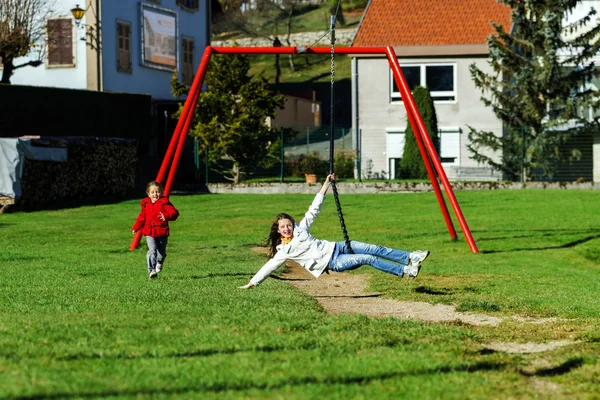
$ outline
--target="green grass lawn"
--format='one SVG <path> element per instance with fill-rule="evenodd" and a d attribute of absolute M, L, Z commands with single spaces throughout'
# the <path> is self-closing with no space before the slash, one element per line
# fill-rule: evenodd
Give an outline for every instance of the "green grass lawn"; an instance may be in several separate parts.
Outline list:
<path fill-rule="evenodd" d="M 381 291 L 385 298 L 455 305 L 460 310 L 497 316 L 552 317 L 558 320 L 544 324 L 506 322 L 497 327 L 477 327 L 460 323 L 425 323 L 402 319 L 326 314 L 316 300 L 278 279 L 269 279 L 253 290 L 239 290 L 267 259 L 250 249 L 263 243 L 275 214 L 285 211 L 300 218 L 312 200 L 313 195 L 175 195 L 170 198 L 182 214 L 172 225 L 166 267 L 159 280 L 147 280 L 144 248 L 130 252 L 131 227 L 139 209 L 138 201 L 49 211 L 7 213 L 0 216 L 0 398 L 18 399 L 41 398 L 192 398 L 379 399 L 416 398 L 473 399 L 510 398 L 596 398 L 600 381 L 600 300 L 600 191 L 525 190 L 521 191 L 464 191 L 456 194 L 481 253 L 473 255 L 459 230 L 459 242 L 451 242 L 433 193 L 340 195 L 349 238 L 407 249 L 430 249 L 432 253 L 416 281 L 401 280 L 365 267 L 352 273 L 367 274 L 372 290 Z M 577 343 L 546 353 L 514 354 L 486 350 L 486 342 L 546 342 L 566 339 Z M 330 194 L 312 231 L 319 238 L 343 240 L 334 202 Z"/>

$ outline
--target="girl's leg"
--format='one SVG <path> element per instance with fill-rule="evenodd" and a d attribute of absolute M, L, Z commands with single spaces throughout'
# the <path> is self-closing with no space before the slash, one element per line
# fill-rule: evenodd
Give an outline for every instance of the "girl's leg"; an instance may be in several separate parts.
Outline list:
<path fill-rule="evenodd" d="M 383 258 L 399 263 L 403 265 L 408 265 L 410 262 L 410 252 L 405 251 L 366 243 L 355 241 L 350 242 L 353 252 L 357 254 L 371 255 Z"/>
<path fill-rule="evenodd" d="M 157 250 L 156 255 L 157 255 L 156 260 L 156 272 L 160 272 L 162 269 L 164 261 L 167 255 L 166 250 L 167 245 L 168 241 L 168 237 L 167 236 L 163 236 L 163 237 L 154 238 L 156 239 L 156 246 Z"/>
<path fill-rule="evenodd" d="M 331 262 L 329 267 L 332 271 L 339 272 L 358 268 L 363 265 L 369 265 L 381 271 L 395 275 L 399 277 L 402 277 L 404 273 L 404 265 L 396 263 L 368 254 L 340 254 Z"/>
<path fill-rule="evenodd" d="M 157 239 L 149 236 L 146 236 L 147 244 L 148 245 L 147 260 L 148 273 L 153 273 L 151 272 L 155 271 L 157 260 Z"/>

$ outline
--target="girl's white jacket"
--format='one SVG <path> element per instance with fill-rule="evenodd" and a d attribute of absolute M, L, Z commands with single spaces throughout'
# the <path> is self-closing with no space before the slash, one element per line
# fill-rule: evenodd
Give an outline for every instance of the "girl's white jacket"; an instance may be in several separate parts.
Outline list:
<path fill-rule="evenodd" d="M 255 275 L 250 281 L 254 285 L 258 285 L 287 260 L 293 260 L 301 265 L 317 278 L 324 272 L 329 262 L 334 250 L 335 243 L 329 241 L 317 239 L 311 235 L 309 231 L 311 226 L 315 220 L 321 209 L 325 196 L 318 192 L 301 222 L 295 225 L 293 239 L 286 245 L 281 244 L 277 246 L 277 252 Z"/>

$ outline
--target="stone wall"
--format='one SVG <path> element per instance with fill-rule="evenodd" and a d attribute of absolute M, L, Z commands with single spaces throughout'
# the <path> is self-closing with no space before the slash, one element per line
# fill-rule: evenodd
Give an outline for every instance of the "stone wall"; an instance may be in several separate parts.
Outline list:
<path fill-rule="evenodd" d="M 331 46 L 329 34 L 323 36 L 325 31 L 320 32 L 305 32 L 290 35 L 290 41 L 289 46 Z M 243 47 L 270 47 L 274 45 L 272 39 L 262 38 L 239 38 L 234 40 L 212 41 L 211 45 L 217 47 L 228 47 L 236 45 Z M 353 39 L 356 29 L 339 29 L 335 31 L 336 41 L 335 45 L 345 46 L 349 46 Z M 286 39 L 286 35 L 281 35 L 279 38 L 283 46 L 288 46 Z"/>
<path fill-rule="evenodd" d="M 235 193 L 254 194 L 280 194 L 289 193 L 312 194 L 318 192 L 322 185 L 321 183 L 314 184 L 298 183 L 258 183 L 254 184 L 208 184 L 208 192 L 217 194 Z M 432 184 L 428 183 L 400 182 L 367 182 L 363 183 L 353 182 L 341 182 L 336 184 L 339 194 L 403 193 L 426 192 L 433 192 Z M 499 190 L 522 189 L 521 183 L 515 182 L 486 182 L 451 182 L 453 191 L 480 190 Z M 530 182 L 525 185 L 525 189 L 574 189 L 585 190 L 600 189 L 600 183 L 585 182 L 581 183 L 573 182 Z"/>

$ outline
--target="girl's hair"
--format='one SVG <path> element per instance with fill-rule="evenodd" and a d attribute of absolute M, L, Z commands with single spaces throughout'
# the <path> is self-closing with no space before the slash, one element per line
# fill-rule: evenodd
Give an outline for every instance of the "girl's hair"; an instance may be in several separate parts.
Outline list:
<path fill-rule="evenodd" d="M 148 183 L 146 187 L 146 193 L 148 193 L 150 188 L 153 186 L 155 186 L 159 188 L 162 193 L 163 189 L 163 188 L 161 183 L 157 181 L 152 181 Z"/>
<path fill-rule="evenodd" d="M 270 233 L 267 242 L 268 252 L 270 259 L 275 255 L 277 251 L 276 246 L 281 243 L 281 236 L 278 230 L 279 226 L 278 225 L 280 220 L 287 219 L 291 221 L 292 225 L 295 225 L 295 220 L 289 214 L 285 213 L 279 213 L 276 217 L 271 227 Z"/>

